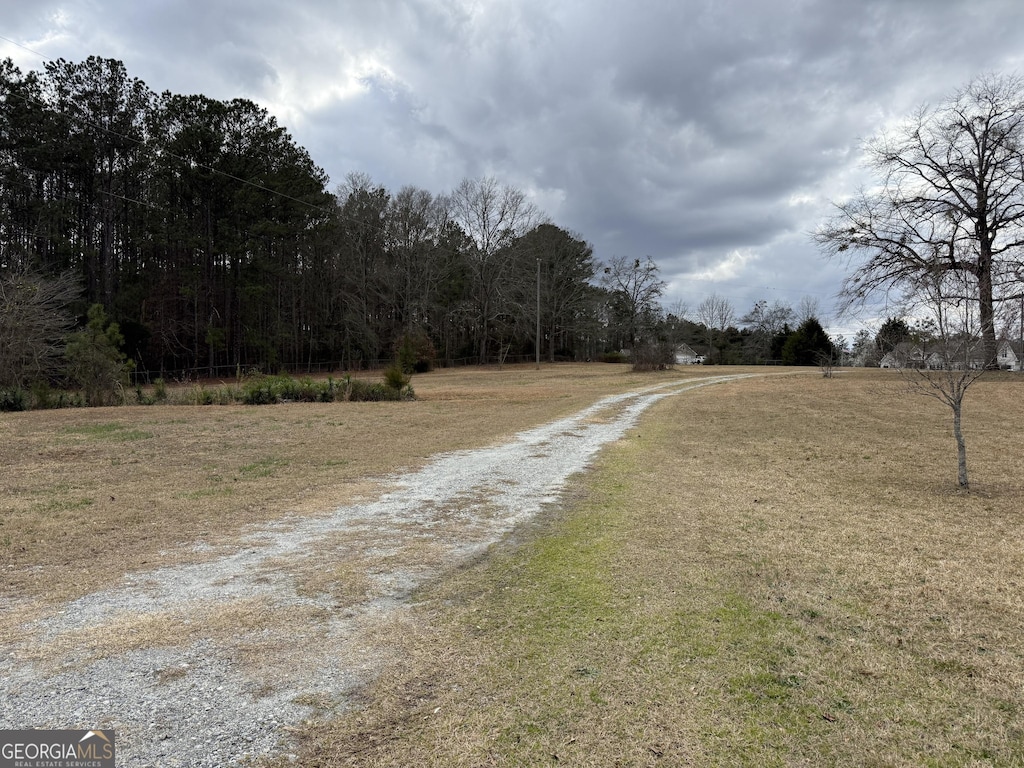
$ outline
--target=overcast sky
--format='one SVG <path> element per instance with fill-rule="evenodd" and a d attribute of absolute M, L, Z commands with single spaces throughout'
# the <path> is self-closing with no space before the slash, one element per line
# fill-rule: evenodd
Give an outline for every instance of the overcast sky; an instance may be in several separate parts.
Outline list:
<path fill-rule="evenodd" d="M 798 305 L 806 295 L 817 299 L 829 330 L 849 334 L 872 318 L 836 318 L 834 306 L 844 267 L 824 261 L 808 237 L 835 201 L 864 183 L 860 142 L 924 103 L 933 103 L 983 72 L 1024 73 L 1024 4 L 1018 0 L 642 0 L 628 3 L 599 0 L 209 0 L 0 0 L 0 57 L 10 56 L 22 70 L 37 69 L 48 59 L 116 58 L 153 90 L 220 98 L 247 97 L 267 108 L 330 176 L 332 190 L 355 170 L 394 191 L 409 184 L 443 194 L 465 177 L 491 176 L 526 191 L 554 223 L 589 240 L 602 262 L 617 256 L 653 257 L 667 283 L 666 307 L 681 302 L 692 310 L 711 292 L 728 299 L 741 316 L 759 299 Z"/>

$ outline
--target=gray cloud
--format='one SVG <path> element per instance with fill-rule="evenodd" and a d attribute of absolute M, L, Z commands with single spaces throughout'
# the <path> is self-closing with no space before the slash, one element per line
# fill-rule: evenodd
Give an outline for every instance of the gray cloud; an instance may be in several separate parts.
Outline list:
<path fill-rule="evenodd" d="M 806 236 L 828 212 L 828 198 L 850 193 L 861 179 L 857 151 L 860 141 L 925 101 L 934 101 L 983 71 L 1011 71 L 1023 66 L 1019 41 L 1024 9 L 1016 0 L 868 0 L 856 3 L 833 0 L 646 1 L 629 5 L 603 0 L 490 0 L 384 0 L 374 3 L 326 0 L 142 3 L 130 0 L 43 2 L 7 12 L 1 34 L 52 58 L 79 59 L 91 54 L 119 58 L 154 90 L 252 99 L 269 108 L 338 184 L 349 171 L 363 171 L 395 190 L 407 183 L 443 193 L 465 176 L 493 175 L 534 195 L 554 221 L 592 241 L 599 258 L 651 255 L 672 287 L 668 300 L 695 304 L 711 291 L 729 297 L 741 314 L 760 297 L 797 303 L 802 295 L 816 295 L 827 310 L 842 278 L 841 265 L 824 263 Z M 10 55 L 23 68 L 39 68 L 43 59 L 0 40 L 0 55 Z"/>

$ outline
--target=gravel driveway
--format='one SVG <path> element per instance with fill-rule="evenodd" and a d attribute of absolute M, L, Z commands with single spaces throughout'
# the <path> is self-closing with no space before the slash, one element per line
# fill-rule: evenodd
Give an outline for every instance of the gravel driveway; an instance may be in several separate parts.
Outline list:
<path fill-rule="evenodd" d="M 288 728 L 316 714 L 342 709 L 382 663 L 380 638 L 412 589 L 486 549 L 558 497 L 568 477 L 583 470 L 601 447 L 621 437 L 653 402 L 690 389 L 744 377 L 723 376 L 686 383 L 667 384 L 605 398 L 572 416 L 517 434 L 510 442 L 483 449 L 438 455 L 420 470 L 389 479 L 388 491 L 375 500 L 340 508 L 326 516 L 286 519 L 247 534 L 239 548 L 209 551 L 204 562 L 127 575 L 118 588 L 91 594 L 25 626 L 21 641 L 3 649 L 0 670 L 5 694 L 0 700 L 0 728 L 114 728 L 119 766 L 221 766 L 289 750 Z"/>

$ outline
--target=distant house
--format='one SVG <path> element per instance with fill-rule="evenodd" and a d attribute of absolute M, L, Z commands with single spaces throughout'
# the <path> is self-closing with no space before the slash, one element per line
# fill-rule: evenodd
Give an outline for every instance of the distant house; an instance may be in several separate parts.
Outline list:
<path fill-rule="evenodd" d="M 930 345 L 926 360 L 927 368 L 934 370 L 982 370 L 985 366 L 985 355 L 983 346 L 978 339 L 959 339 Z"/>
<path fill-rule="evenodd" d="M 924 368 L 926 356 L 920 347 L 906 342 L 901 342 L 883 355 L 879 362 L 879 368 L 898 368 L 902 369 L 913 368 Z"/>
<path fill-rule="evenodd" d="M 1024 360 L 1024 343 L 1017 341 L 1004 340 L 999 341 L 997 352 L 997 361 L 1000 369 L 1015 371 L 1021 371 Z"/>
<path fill-rule="evenodd" d="M 678 365 L 690 365 L 697 364 L 702 361 L 702 357 L 696 353 L 689 345 L 682 343 L 676 346 L 675 355 L 675 363 Z"/>
<path fill-rule="evenodd" d="M 982 344 L 974 338 L 963 340 L 950 340 L 946 342 L 932 341 L 920 345 L 903 342 L 887 353 L 880 360 L 879 367 L 886 368 L 939 370 L 981 370 L 986 363 Z M 1014 361 L 1007 355 L 1007 366 Z M 1020 358 L 1016 358 L 1018 366 Z"/>

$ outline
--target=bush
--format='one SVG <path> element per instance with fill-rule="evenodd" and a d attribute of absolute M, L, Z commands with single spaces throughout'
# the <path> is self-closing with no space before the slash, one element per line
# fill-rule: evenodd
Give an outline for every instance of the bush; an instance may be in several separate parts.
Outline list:
<path fill-rule="evenodd" d="M 275 404 L 280 401 L 285 388 L 278 382 L 277 377 L 269 377 L 260 375 L 252 378 L 245 383 L 241 393 L 241 402 L 248 405 L 260 405 Z"/>
<path fill-rule="evenodd" d="M 32 400 L 32 407 L 38 409 L 50 409 L 59 407 L 53 390 L 48 381 L 38 381 L 33 383 L 31 388 Z"/>
<path fill-rule="evenodd" d="M 326 384 L 321 387 L 318 398 L 319 402 L 333 402 L 336 398 L 340 391 L 338 386 L 332 377 L 328 377 Z"/>
<path fill-rule="evenodd" d="M 8 412 L 23 411 L 27 409 L 27 401 L 26 392 L 19 388 L 8 389 L 0 390 L 0 412 Z"/>
<path fill-rule="evenodd" d="M 228 405 L 232 404 L 265 405 L 287 402 L 382 401 L 413 400 L 415 396 L 407 375 L 389 368 L 384 382 L 371 382 L 346 376 L 339 380 L 330 377 L 325 381 L 316 381 L 308 377 L 298 380 L 288 376 L 268 376 L 258 373 L 239 387 L 228 385 L 212 388 L 208 388 L 196 383 L 185 389 L 176 390 L 172 397 L 162 379 L 155 380 L 155 389 L 151 392 L 138 385 L 134 389 L 135 400 L 140 404 L 149 405 L 159 402 L 169 402 L 176 405 Z M 26 410 L 32 406 L 33 400 L 43 408 L 81 407 L 94 403 L 78 392 L 52 392 L 47 385 L 44 393 L 30 395 L 22 389 L 0 389 L 0 411 Z"/>
<path fill-rule="evenodd" d="M 242 397 L 238 390 L 229 386 L 223 386 L 212 390 L 198 384 L 193 384 L 190 388 L 179 392 L 171 402 L 177 405 L 228 405 L 240 402 Z"/>
<path fill-rule="evenodd" d="M 605 352 L 598 356 L 598 361 L 605 363 L 624 363 L 628 362 L 627 356 L 621 352 Z"/>
<path fill-rule="evenodd" d="M 639 345 L 632 350 L 633 371 L 643 371 L 666 370 L 675 366 L 675 346 L 667 342 L 653 342 L 647 344 Z"/>
<path fill-rule="evenodd" d="M 140 384 L 136 384 L 134 389 L 137 403 L 141 405 L 155 405 L 155 400 L 148 392 L 144 391 Z"/>
<path fill-rule="evenodd" d="M 405 374 L 429 372 L 433 367 L 433 361 L 436 354 L 434 347 L 427 333 L 422 328 L 415 328 L 403 335 L 396 346 L 395 351 L 397 363 Z"/>
<path fill-rule="evenodd" d="M 56 399 L 54 406 L 56 408 L 78 408 L 85 407 L 86 403 L 81 393 L 75 392 L 60 392 Z"/>
<path fill-rule="evenodd" d="M 397 363 L 384 370 L 384 383 L 389 387 L 396 390 L 401 390 L 410 384 L 410 378 L 399 364 Z"/>

